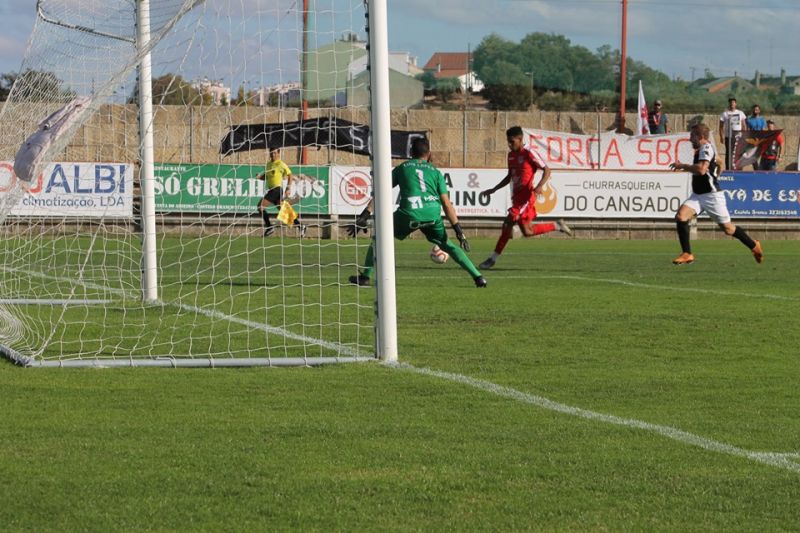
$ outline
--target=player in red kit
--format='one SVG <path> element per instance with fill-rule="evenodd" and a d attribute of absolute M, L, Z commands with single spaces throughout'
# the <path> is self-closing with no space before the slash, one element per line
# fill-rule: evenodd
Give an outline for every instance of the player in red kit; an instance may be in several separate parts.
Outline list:
<path fill-rule="evenodd" d="M 481 192 L 481 196 L 490 197 L 493 193 L 511 183 L 512 187 L 512 205 L 502 227 L 502 231 L 492 255 L 480 264 L 480 268 L 487 269 L 492 268 L 501 254 L 512 234 L 514 224 L 518 224 L 525 238 L 556 231 L 572 236 L 572 231 L 561 219 L 554 223 L 532 223 L 537 215 L 535 207 L 536 198 L 543 190 L 550 177 L 550 170 L 541 158 L 532 150 L 524 145 L 522 127 L 516 126 L 506 130 L 508 144 L 510 151 L 508 155 L 508 175 L 494 187 Z M 534 187 L 534 174 L 538 169 L 542 169 L 542 177 Z"/>

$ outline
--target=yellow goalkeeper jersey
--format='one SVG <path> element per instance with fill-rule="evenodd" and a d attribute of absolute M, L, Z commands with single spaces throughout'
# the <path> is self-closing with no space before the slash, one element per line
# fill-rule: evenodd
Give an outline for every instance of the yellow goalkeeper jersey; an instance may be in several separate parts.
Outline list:
<path fill-rule="evenodd" d="M 278 159 L 278 160 L 268 162 L 265 168 L 264 174 L 266 183 L 266 190 L 282 186 L 283 178 L 291 175 L 291 170 L 283 161 Z"/>

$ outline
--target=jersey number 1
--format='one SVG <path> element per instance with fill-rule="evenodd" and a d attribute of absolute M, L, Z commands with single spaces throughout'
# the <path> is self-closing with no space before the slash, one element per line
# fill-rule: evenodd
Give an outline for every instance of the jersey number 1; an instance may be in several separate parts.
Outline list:
<path fill-rule="evenodd" d="M 426 192 L 426 186 L 424 180 L 424 174 L 422 170 L 416 170 L 416 173 L 418 177 L 421 192 Z"/>

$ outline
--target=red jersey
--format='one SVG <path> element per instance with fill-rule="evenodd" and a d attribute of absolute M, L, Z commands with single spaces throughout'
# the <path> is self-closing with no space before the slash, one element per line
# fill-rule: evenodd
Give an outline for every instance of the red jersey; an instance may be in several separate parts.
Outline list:
<path fill-rule="evenodd" d="M 778 134 L 768 141 L 763 143 L 760 148 L 760 156 L 767 160 L 777 160 L 783 149 L 785 141 L 782 131 L 779 131 Z"/>
<path fill-rule="evenodd" d="M 512 186 L 512 207 L 508 209 L 512 221 L 526 225 L 537 217 L 533 195 L 534 183 L 534 175 L 536 171 L 546 168 L 544 161 L 530 148 L 524 146 L 518 151 L 512 151 L 508 153 L 508 168 Z"/>
<path fill-rule="evenodd" d="M 518 151 L 512 151 L 508 153 L 508 170 L 511 177 L 512 189 L 512 198 L 526 198 L 534 188 L 534 182 L 533 182 L 535 171 L 543 169 L 547 166 L 542 159 L 532 150 L 528 146 L 524 146 Z"/>

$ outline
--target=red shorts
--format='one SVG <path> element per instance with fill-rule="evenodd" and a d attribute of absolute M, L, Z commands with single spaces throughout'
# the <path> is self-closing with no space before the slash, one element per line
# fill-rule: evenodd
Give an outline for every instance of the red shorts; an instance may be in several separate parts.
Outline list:
<path fill-rule="evenodd" d="M 507 211 L 513 222 L 523 225 L 529 225 L 537 216 L 535 205 L 535 195 L 531 193 L 529 194 L 516 196 L 512 197 L 512 207 Z"/>

